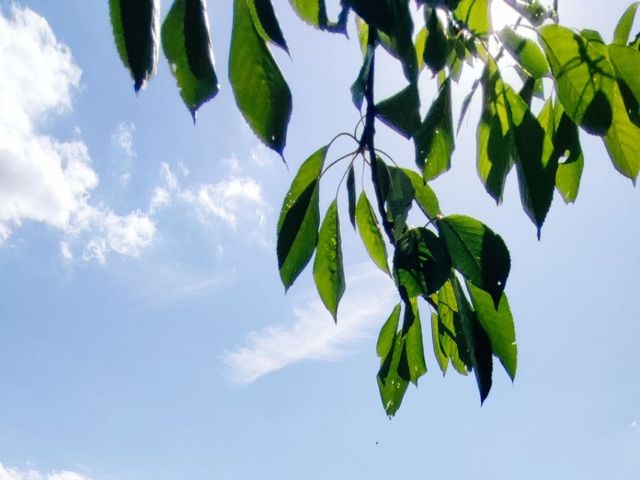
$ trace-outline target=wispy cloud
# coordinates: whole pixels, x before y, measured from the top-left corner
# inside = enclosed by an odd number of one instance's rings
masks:
[[[64,140],[43,134],[40,130],[41,119],[53,117],[72,108],[72,94],[79,86],[81,71],[74,61],[68,48],[57,40],[46,19],[26,8],[12,6],[9,18],[0,13],[0,65],[7,66],[0,77],[0,186],[0,240],[6,240],[26,221],[40,222],[62,231],[65,237],[61,253],[68,261],[73,258],[71,242],[85,242],[83,258],[104,262],[109,252],[135,256],[152,242],[156,227],[147,215],[137,210],[120,216],[107,206],[91,202],[91,194],[100,181],[92,166],[88,149],[81,139]],[[133,155],[133,126],[122,125],[115,140],[127,155]]]
[[[634,421],[633,421],[630,426],[634,429],[640,431],[640,421],[638,420]]]
[[[391,310],[394,294],[393,286],[389,278],[369,266],[356,268],[357,273],[350,276],[347,291],[340,307],[337,326],[319,299],[315,299],[294,310],[294,321],[289,324],[277,324],[248,334],[244,345],[222,356],[221,361],[228,367],[231,380],[236,383],[247,384],[267,374],[304,360],[313,360],[336,361],[353,351],[361,341],[371,337]]]
[[[43,473],[36,470],[26,470],[24,471],[13,468],[5,467],[0,463],[0,480],[89,480],[89,478],[76,472],[70,471],[55,471],[48,473]]]

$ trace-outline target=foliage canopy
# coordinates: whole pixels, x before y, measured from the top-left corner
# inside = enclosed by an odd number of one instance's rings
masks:
[[[640,167],[640,33],[631,38],[638,1],[625,10],[608,44],[596,30],[572,31],[558,23],[558,0],[548,7],[537,0],[499,0],[519,15],[516,22],[497,31],[492,27],[491,0],[342,0],[336,12],[329,12],[324,0],[290,0],[290,5],[304,22],[324,31],[346,35],[349,18],[355,18],[363,63],[351,89],[354,107],[363,113],[354,133],[338,133],[353,142],[353,151],[336,158],[331,156],[332,141],[315,151],[299,168],[284,199],[277,225],[277,254],[280,277],[288,290],[314,256],[313,275],[320,298],[337,322],[340,301],[346,288],[337,195],[322,218],[319,199],[324,173],[342,165],[349,219],[374,264],[394,280],[400,300],[381,327],[377,347],[380,364],[377,380],[386,414],[396,414],[407,388],[426,372],[420,299],[429,305],[433,351],[443,374],[450,364],[459,374],[474,373],[483,402],[491,389],[494,356],[513,380],[518,366],[514,321],[505,291],[511,265],[508,249],[501,237],[477,219],[462,215],[444,215],[429,181],[449,171],[458,130],[478,89],[483,97],[477,128],[477,173],[488,194],[500,204],[508,175],[515,167],[523,209],[540,233],[556,190],[568,204],[576,201],[585,160],[579,130],[602,138],[615,169],[635,183]],[[197,110],[218,93],[205,0],[175,0],[160,28],[159,0],[109,0],[116,47],[138,90],[155,74],[160,43],[173,72],[182,99],[195,120]],[[292,107],[292,94],[269,48],[289,49],[270,0],[234,0],[229,60],[229,78],[238,108],[259,140],[282,156]],[[414,142],[416,170],[401,168],[375,145],[377,120]],[[407,86],[388,99],[375,99],[376,54],[381,47],[400,62]],[[452,112],[452,90],[464,74],[477,76],[464,100],[456,123]],[[422,120],[418,78],[425,74],[437,82],[438,92]],[[414,207],[425,217],[422,227],[408,224],[408,213]],[[357,184],[357,170],[371,179]]]

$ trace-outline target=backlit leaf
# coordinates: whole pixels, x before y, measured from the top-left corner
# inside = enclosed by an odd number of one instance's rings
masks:
[[[617,45],[625,45],[628,43],[638,7],[640,2],[633,2],[626,10],[620,19],[615,29],[613,43]]]
[[[333,317],[336,322],[338,305],[345,290],[345,281],[343,265],[339,218],[336,199],[330,206],[320,229],[313,271],[314,280],[321,299]]]
[[[532,40],[517,34],[510,26],[505,26],[498,34],[506,49],[531,76],[537,79],[546,75],[549,71],[549,67],[546,58],[538,45]]]
[[[379,224],[365,192],[362,192],[357,203],[356,210],[356,224],[361,238],[370,257],[379,268],[386,273],[390,275],[387,259],[387,255],[386,246],[380,230]]]
[[[378,357],[385,358],[391,350],[399,324],[401,305],[397,304],[390,315],[381,328],[377,341],[376,350]]]
[[[277,253],[280,276],[286,289],[288,289],[308,263],[316,247],[318,239],[318,229],[320,221],[319,204],[319,178],[327,153],[327,147],[323,147],[310,156],[301,166],[293,181],[289,190],[285,197],[278,221],[277,234]]]
[[[432,188],[424,181],[422,176],[411,170],[407,169],[403,169],[404,173],[410,180],[414,190],[415,201],[426,216],[431,220],[435,219],[441,212],[438,199]]]
[[[288,53],[289,53],[288,47],[275,13],[271,0],[246,0],[252,16],[254,25],[260,35],[265,41],[270,42],[278,46]]]
[[[134,81],[134,87],[136,92],[143,88],[155,73],[158,59],[159,33],[159,0],[140,0],[136,1],[122,0],[109,0],[110,15],[113,32],[117,49],[123,63],[129,70]]]
[[[417,301],[418,300],[414,298],[405,303],[405,312],[402,333],[405,339],[404,345],[410,381],[417,386],[419,378],[427,372],[427,368],[424,355],[424,351],[422,329]]]
[[[460,0],[454,12],[456,18],[466,24],[468,28],[478,34],[488,34],[492,29],[490,11],[490,0]]]
[[[407,139],[411,138],[418,129],[421,123],[419,110],[420,106],[420,100],[416,84],[410,84],[395,95],[380,102],[375,106],[376,115],[381,121]]]
[[[229,61],[229,77],[236,102],[246,121],[263,143],[281,155],[286,143],[286,132],[291,113],[292,100],[290,90],[263,39],[256,28],[246,0],[234,0],[234,12]]]
[[[218,82],[214,67],[206,5],[203,0],[175,0],[163,24],[161,32],[163,50],[170,64],[172,72],[177,82],[182,99],[194,118],[200,106],[215,96],[219,89]]]
[[[620,173],[629,178],[635,183],[637,177],[640,171],[640,128],[631,121],[627,112],[619,89],[616,87],[614,91],[613,100],[613,121],[609,130],[604,138],[604,142],[614,166]]]

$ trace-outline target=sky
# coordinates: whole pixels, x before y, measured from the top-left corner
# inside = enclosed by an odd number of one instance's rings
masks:
[[[433,183],[445,212],[476,216],[502,235],[510,249],[513,263],[507,289],[516,323],[520,367],[514,384],[496,367],[493,390],[481,408],[474,378],[441,374],[426,340],[428,375],[408,391],[399,413],[390,421],[384,412],[377,392],[375,338],[395,302],[393,282],[375,270],[350,226],[343,229],[348,288],[335,325],[314,291],[310,272],[305,272],[286,295],[279,280],[275,252],[275,226],[281,202],[298,164],[341,131],[351,131],[358,118],[348,93],[361,61],[356,41],[315,31],[296,19],[284,1],[276,5],[292,56],[274,52],[293,90],[294,106],[285,154],[289,167],[259,144],[235,108],[226,69],[232,2],[210,1],[209,12],[221,93],[200,111],[195,127],[178,95],[166,61],[161,57],[157,76],[138,97],[115,51],[106,2],[0,1],[0,365],[0,480],[333,479],[418,476],[422,478],[537,479],[541,478],[632,479],[640,474],[640,329],[636,309],[640,280],[638,190],[614,171],[599,139],[582,134],[587,162],[578,201],[567,207],[557,195],[538,243],[534,227],[520,208],[515,176],[509,177],[504,204],[496,208],[475,174],[474,121],[468,121],[458,136],[452,171]],[[568,26],[596,28],[608,39],[628,0],[598,2],[560,1],[560,19]],[[412,165],[412,144],[381,128],[376,143],[403,165]],[[389,58],[380,61],[377,94],[381,98],[404,86],[400,67]],[[470,69],[455,91],[455,109],[478,72]],[[433,80],[423,78],[420,92],[427,98],[434,93]],[[335,158],[349,151],[351,144],[337,142],[330,152]],[[329,206],[334,186],[321,191],[321,208]],[[477,118],[479,95],[472,104],[471,118]],[[340,216],[347,219],[343,191]]]

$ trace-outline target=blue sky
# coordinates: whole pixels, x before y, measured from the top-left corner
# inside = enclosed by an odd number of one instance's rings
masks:
[[[390,422],[381,407],[376,384],[375,335],[395,302],[390,280],[375,272],[351,228],[343,229],[348,287],[336,327],[317,298],[307,272],[285,296],[278,277],[274,233],[280,202],[299,163],[341,130],[352,130],[357,119],[348,88],[358,72],[359,52],[355,42],[314,31],[297,20],[284,3],[276,5],[294,60],[275,51],[294,93],[294,108],[285,155],[291,170],[257,142],[235,108],[226,74],[231,2],[211,1],[209,10],[222,92],[200,112],[195,128],[179,98],[165,60],[161,58],[158,75],[138,98],[113,46],[106,2],[0,1],[0,269],[0,382],[0,480],[297,479],[419,477],[533,478],[632,479],[640,472],[640,383],[638,379],[640,328],[636,312],[640,280],[638,191],[613,170],[599,139],[583,135],[587,162],[578,203],[567,208],[557,196],[538,243],[533,226],[521,210],[514,176],[509,179],[504,205],[496,208],[476,177],[473,121],[459,133],[453,171],[433,183],[445,212],[478,216],[504,237],[511,251],[513,268],[507,289],[518,327],[519,369],[514,386],[502,371],[496,371],[492,393],[481,409],[474,379],[441,374],[427,347],[428,374],[408,393],[399,414]],[[561,18],[568,26],[598,28],[608,38],[628,1],[588,2],[560,0]],[[380,63],[379,97],[394,93],[404,84],[399,66],[388,58]],[[381,129],[378,144],[405,165],[411,165],[412,145]],[[457,89],[457,105],[476,74],[472,70]],[[332,152],[337,157],[351,146],[339,143]],[[433,92],[432,82],[424,78],[423,95]],[[326,208],[333,195],[326,192],[321,201]]]

